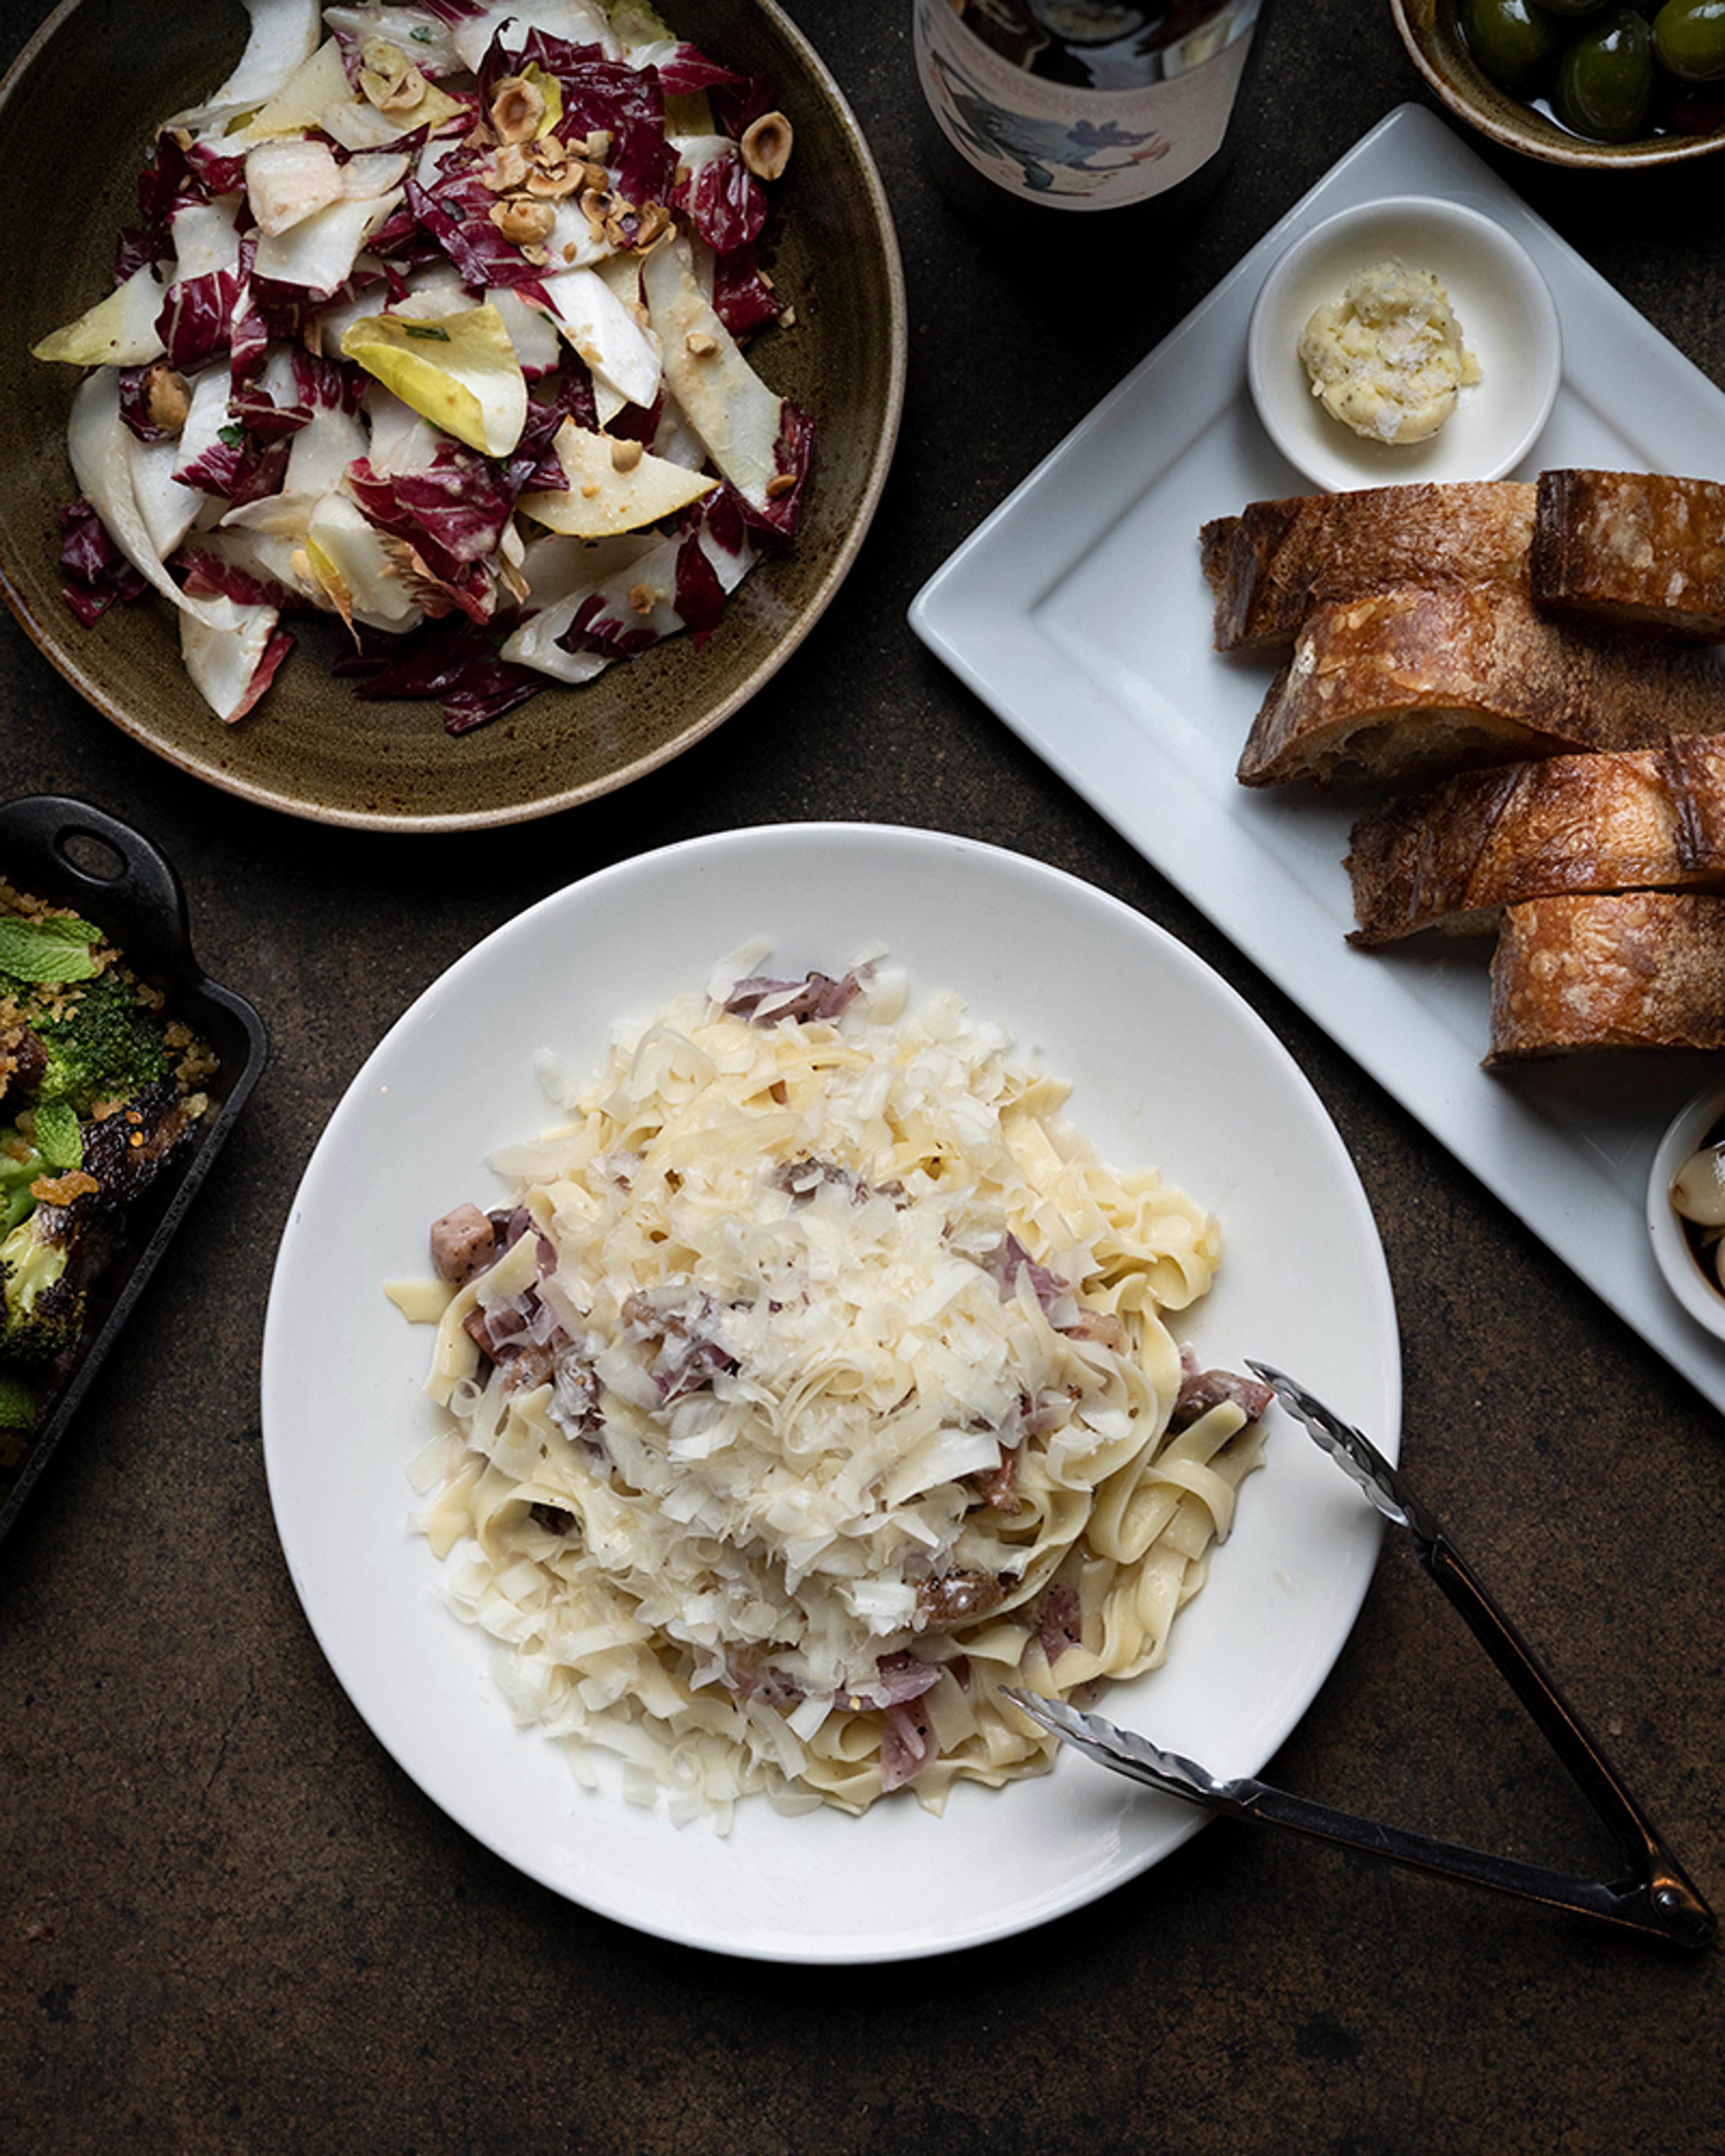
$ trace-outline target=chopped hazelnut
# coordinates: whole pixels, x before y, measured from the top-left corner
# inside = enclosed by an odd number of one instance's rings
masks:
[[[556,222],[556,210],[551,203],[536,201],[525,195],[512,195],[492,205],[490,218],[505,237],[524,247],[543,242],[549,235]]]
[[[656,593],[650,584],[642,582],[632,587],[627,595],[627,603],[631,609],[644,615],[652,613],[656,602]]]
[[[526,190],[536,198],[556,201],[577,192],[585,182],[586,166],[560,154],[547,156],[541,154],[548,144],[536,144],[534,161],[524,177]]]
[[[783,113],[774,110],[758,116],[744,132],[740,145],[745,167],[757,177],[768,181],[776,180],[783,173],[791,155],[793,138],[791,123]]]
[[[192,404],[189,387],[184,377],[162,360],[150,366],[144,377],[145,399],[150,423],[167,435],[177,436],[182,433]]]
[[[648,203],[641,212],[634,244],[636,251],[644,253],[649,250],[670,228],[672,220],[669,208],[660,202]]]
[[[506,144],[524,143],[533,139],[546,114],[545,99],[537,86],[524,76],[511,76],[498,84],[490,106],[490,124],[501,141]]]
[[[375,37],[366,39],[362,48],[358,86],[369,102],[379,111],[392,115],[412,111],[424,101],[429,85],[400,47],[387,38]]]
[[[498,147],[488,167],[483,169],[480,176],[488,190],[501,194],[518,191],[529,179],[529,169],[526,152],[519,143],[506,143]]]
[[[779,499],[793,490],[798,482],[796,475],[786,471],[778,474],[766,484],[765,495],[769,501]]]
[[[719,351],[718,340],[708,331],[689,331],[685,339],[686,347],[691,354],[698,358],[711,357]]]
[[[621,475],[638,468],[644,453],[642,443],[634,439],[616,439],[611,444],[611,462],[614,470]]]

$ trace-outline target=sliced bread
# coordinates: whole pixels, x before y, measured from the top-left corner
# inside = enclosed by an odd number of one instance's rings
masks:
[[[1553,757],[1461,775],[1433,788],[1378,803],[1354,824],[1348,859],[1357,924],[1350,941],[1374,946],[1425,930],[1472,933],[1494,928],[1505,905],[1558,893],[1654,889],[1725,890],[1725,735],[1671,741],[1652,749]]]
[[[1254,721],[1236,771],[1241,783],[1257,786],[1356,776],[1382,783],[1435,779],[1467,767],[1558,753],[1645,747],[1677,735],[1725,732],[1725,661],[1710,652],[1546,619],[1522,593],[1505,587],[1405,588],[1322,608],[1309,619]]]
[[[1491,968],[1491,1065],[1611,1048],[1719,1050],[1725,1047],[1725,897],[1682,892],[1638,891],[1609,895],[1566,895],[1531,900],[1507,906]]]
[[[1250,503],[1242,514],[1208,523],[1200,531],[1201,563],[1215,596],[1214,641],[1218,650],[1286,649],[1316,608],[1379,593],[1404,583],[1515,583],[1525,589],[1537,496],[1532,484],[1502,481],[1415,484]]]
[[[1606,619],[1657,634],[1702,642],[1725,639],[1725,485],[1667,475],[1558,469],[1540,475],[1530,559],[1531,590],[1537,603],[1556,610]]]

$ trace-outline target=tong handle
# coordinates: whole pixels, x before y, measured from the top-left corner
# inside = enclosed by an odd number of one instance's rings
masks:
[[[1633,1879],[1615,1887],[1564,1880],[1564,1876],[1482,1856],[1477,1861],[1540,1876],[1563,1890],[1544,1897],[1630,1922],[1621,1912],[1635,1904],[1643,1914],[1634,1928],[1652,1930],[1681,1945],[1703,1946],[1717,1929],[1712,1914],[1574,1711],[1444,1532],[1421,1520],[1411,1529],[1417,1558],[1463,1619],[1548,1740],[1635,1871]],[[1612,1901],[1612,1910],[1574,1899],[1576,1889]]]
[[[1604,1882],[1484,1852],[1343,1813],[1255,1782],[1241,1781],[1220,1785],[1219,1808],[1240,1818],[1281,1826],[1419,1870],[1463,1881],[1602,1920],[1670,1946],[1697,1951],[1711,1941],[1717,1926],[1711,1912],[1668,1859],[1654,1865],[1651,1876],[1638,1875],[1618,1882]]]

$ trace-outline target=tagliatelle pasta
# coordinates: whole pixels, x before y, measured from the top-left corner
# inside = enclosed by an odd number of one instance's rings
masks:
[[[1209,1289],[1220,1255],[1215,1220],[1152,1170],[1109,1168],[1060,1116],[1067,1086],[1014,1062],[1009,1036],[944,994],[906,1012],[901,981],[870,963],[834,981],[764,982],[753,950],[616,1045],[602,1075],[564,1094],[565,1123],[492,1159],[511,1194],[488,1213],[462,1206],[433,1229],[440,1292],[392,1291],[412,1316],[439,1315],[429,1386],[452,1422],[416,1465],[420,1527],[441,1559],[454,1611],[495,1637],[496,1678],[517,1721],[567,1740],[578,1774],[591,1782],[595,1750],[621,1757],[628,1792],[649,1802],[669,1789],[677,1817],[763,1790],[784,1810],[825,1802],[856,1813],[901,1785],[937,1810],[956,1779],[995,1784],[1047,1767],[1054,1743],[1000,1696],[1006,1682],[1065,1697],[1156,1666],[1260,1454],[1261,1388],[1193,1368],[1169,1326]]]

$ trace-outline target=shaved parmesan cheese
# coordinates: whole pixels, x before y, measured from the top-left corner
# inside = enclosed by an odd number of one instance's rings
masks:
[[[526,492],[520,498],[519,509],[556,532],[593,539],[630,531],[656,522],[713,490],[717,481],[642,451],[639,444],[620,442],[564,420],[552,444],[569,483],[567,490]]]

